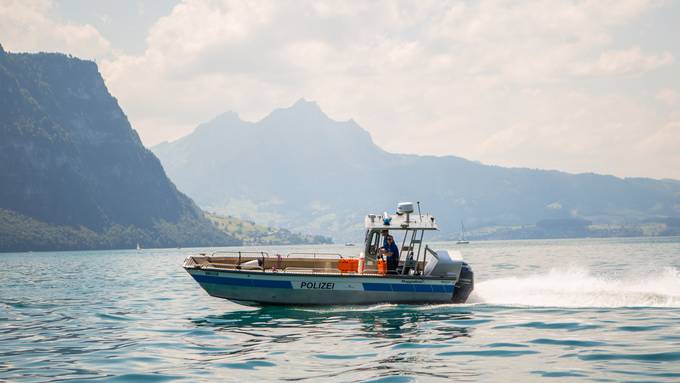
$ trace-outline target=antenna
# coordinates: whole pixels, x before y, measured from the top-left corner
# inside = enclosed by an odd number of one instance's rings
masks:
[[[419,216],[419,217],[422,222],[422,216],[420,208],[420,203],[421,202],[417,201],[417,204]]]

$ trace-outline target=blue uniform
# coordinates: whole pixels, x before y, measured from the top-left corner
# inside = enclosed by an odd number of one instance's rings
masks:
[[[392,255],[387,256],[387,265],[388,271],[396,271],[398,265],[399,255],[399,251],[397,245],[393,240],[391,244],[386,243],[388,242],[385,239],[383,248]]]

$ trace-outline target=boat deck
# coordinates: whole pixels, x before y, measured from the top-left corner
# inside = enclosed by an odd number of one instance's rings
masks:
[[[191,268],[270,273],[303,274],[345,276],[370,276],[381,277],[398,276],[394,274],[379,274],[375,265],[366,265],[363,272],[351,271],[344,272],[338,269],[338,265],[341,259],[348,258],[336,253],[292,253],[285,255],[276,255],[272,256],[265,252],[217,252],[210,255],[204,254],[188,257],[183,266]],[[417,270],[423,270],[424,262],[420,261]],[[408,277],[408,275],[399,275],[399,277]]]

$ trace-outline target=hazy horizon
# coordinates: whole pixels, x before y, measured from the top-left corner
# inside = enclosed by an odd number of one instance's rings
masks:
[[[619,176],[680,179],[680,92],[678,28],[679,3],[646,1],[526,3],[480,2],[376,3],[364,4],[258,2],[250,4],[189,0],[154,2],[4,2],[0,7],[0,42],[8,52],[58,51],[96,60],[111,91],[148,147],[184,136],[200,124],[225,111],[236,111],[247,121],[259,120],[273,109],[289,105],[301,98],[315,100],[326,113],[338,120],[354,119],[386,150],[397,153],[454,155],[492,165],[562,170],[572,173],[592,172]]]
[[[376,143],[377,146],[389,153],[396,154],[411,154],[415,155],[440,157],[451,156],[462,158],[485,165],[495,166],[499,166],[507,168],[521,168],[561,172],[571,174],[598,174],[608,176],[614,176],[620,178],[649,178],[663,180],[680,181],[680,178],[660,178],[640,176],[619,176],[605,172],[600,173],[592,171],[575,172],[559,169],[540,167],[525,166],[499,165],[488,163],[472,158],[467,158],[453,154],[438,154],[416,153],[406,153],[385,149]],[[291,108],[296,104],[301,101],[312,103],[318,106],[317,102],[303,97],[296,101],[291,105],[276,107],[271,111],[260,118],[254,119],[245,119],[236,111],[230,110],[220,113],[199,123],[189,131],[179,137],[159,142],[153,145],[144,145],[150,149],[161,145],[174,143],[188,137],[196,131],[200,126],[211,122],[219,118],[223,115],[232,114],[236,116],[241,121],[249,123],[257,123],[267,118],[275,111],[281,109],[287,109]],[[347,121],[353,121],[353,119],[342,120],[333,118],[333,116],[328,116],[331,120],[340,122]],[[372,140],[374,139],[370,131],[359,125],[360,128],[368,133]],[[326,111],[319,107],[324,114]]]

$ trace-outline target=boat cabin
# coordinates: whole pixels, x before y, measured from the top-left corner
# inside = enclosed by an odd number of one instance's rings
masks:
[[[417,275],[422,273],[427,253],[432,251],[427,245],[423,246],[423,239],[426,231],[439,230],[434,216],[427,214],[414,214],[413,203],[399,203],[396,214],[390,214],[386,212],[382,215],[369,214],[365,218],[365,223],[364,270],[369,272],[377,269],[377,260],[379,256],[379,251],[384,245],[387,235],[393,236],[398,247],[400,259],[396,274],[407,275]]]

